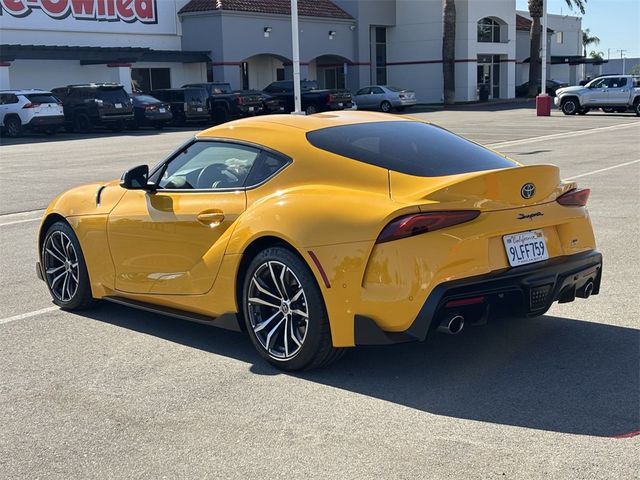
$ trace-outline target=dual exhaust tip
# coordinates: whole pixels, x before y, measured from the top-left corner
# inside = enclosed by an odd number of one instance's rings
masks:
[[[465,321],[463,316],[459,314],[451,314],[446,316],[444,320],[440,324],[437,329],[440,332],[448,334],[455,335],[459,333],[463,330]]]

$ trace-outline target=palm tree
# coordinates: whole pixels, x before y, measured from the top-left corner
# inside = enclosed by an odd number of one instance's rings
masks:
[[[528,95],[532,97],[536,96],[541,82],[541,66],[540,49],[542,33],[541,20],[540,20],[543,15],[543,0],[528,0],[528,4],[529,14],[532,20],[530,34],[530,55],[529,78],[529,88]],[[571,9],[575,6],[583,15],[585,12],[585,6],[588,0],[564,0]],[[546,31],[544,37],[546,42]]]
[[[589,27],[584,30],[583,29],[582,34],[583,54],[586,58],[587,54],[587,47],[591,45],[599,45],[600,41],[599,37],[595,36],[591,36]]]
[[[443,15],[443,35],[442,50],[443,72],[443,95],[445,104],[453,104],[455,101],[455,45],[456,23],[456,15],[455,0],[444,0]]]

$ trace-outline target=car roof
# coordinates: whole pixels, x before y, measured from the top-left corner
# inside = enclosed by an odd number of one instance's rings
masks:
[[[295,115],[279,114],[266,116],[250,117],[230,122],[210,128],[199,133],[198,138],[225,136],[225,132],[241,126],[245,129],[255,128],[260,129],[268,128],[281,131],[289,129],[304,133],[324,128],[346,125],[386,121],[417,121],[410,117],[393,116],[388,114],[364,111],[343,110],[309,115]]]
[[[0,90],[0,93],[10,93],[18,95],[37,94],[51,94],[51,91],[47,90],[37,89],[23,89],[19,90]]]

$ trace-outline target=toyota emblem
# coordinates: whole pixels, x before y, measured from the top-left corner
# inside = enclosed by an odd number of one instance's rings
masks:
[[[532,183],[527,183],[522,186],[521,191],[521,196],[525,199],[529,199],[533,197],[535,193],[536,188],[534,184]]]

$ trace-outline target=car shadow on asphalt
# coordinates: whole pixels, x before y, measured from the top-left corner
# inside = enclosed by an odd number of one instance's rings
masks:
[[[640,330],[552,316],[531,319],[511,319],[495,320],[482,327],[469,327],[457,336],[433,334],[425,342],[381,347],[360,347],[352,350],[339,362],[325,369],[289,374],[298,378],[342,389],[438,415],[565,433],[598,436],[613,436],[640,430],[640,413],[638,406],[640,387],[638,356],[640,345]],[[101,305],[84,315],[97,320],[209,352],[248,362],[253,373],[263,375],[285,374],[265,363],[253,349],[248,339],[242,334],[113,305]]]

